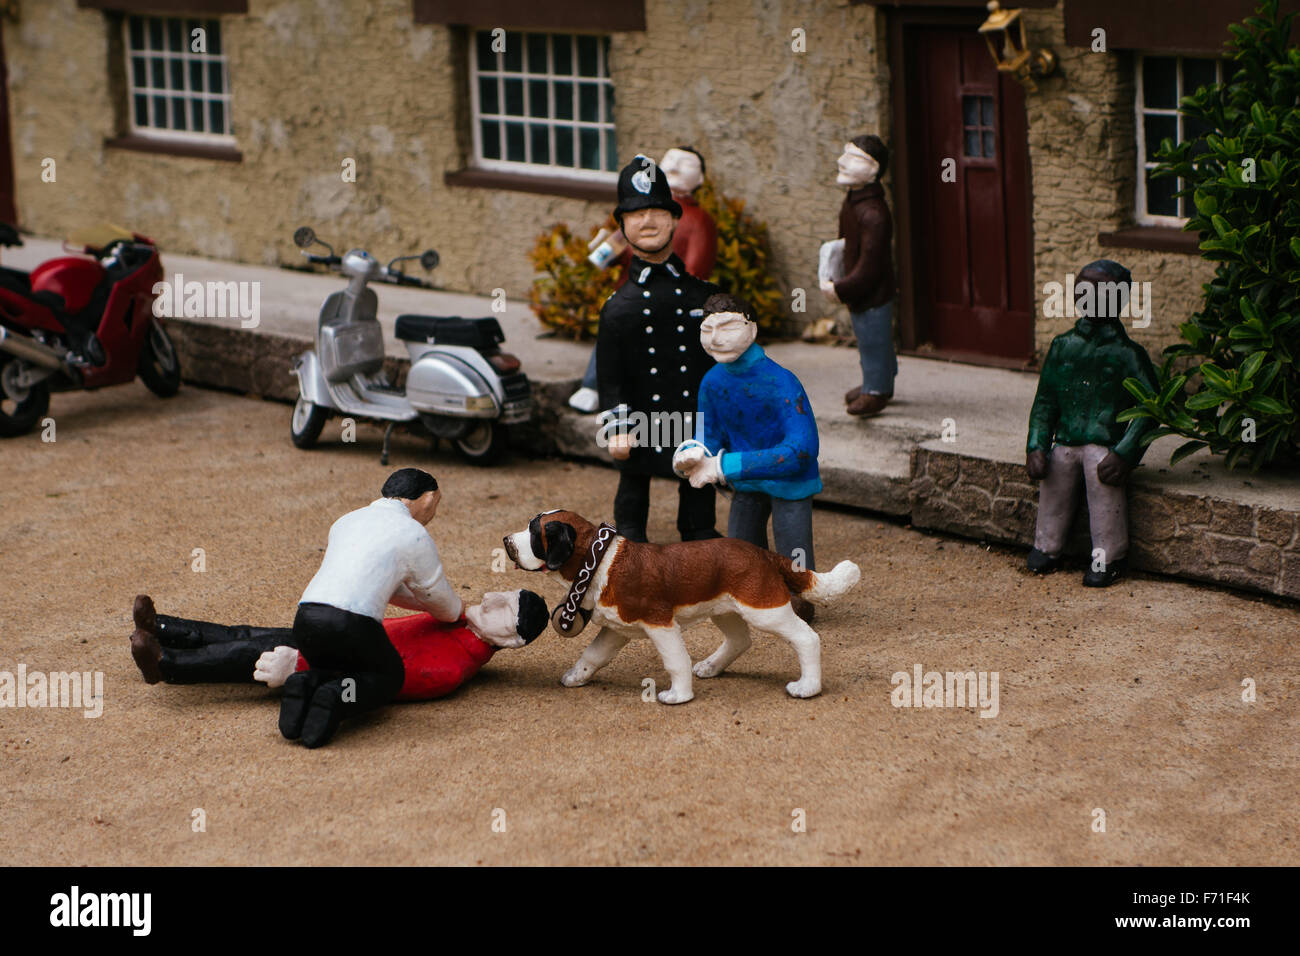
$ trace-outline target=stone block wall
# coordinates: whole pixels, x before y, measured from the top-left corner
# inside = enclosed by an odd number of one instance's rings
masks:
[[[1129,497],[1131,565],[1136,568],[1300,599],[1300,538],[1296,513],[1178,492],[1145,480],[1137,473]],[[1039,488],[1029,478],[1022,464],[975,458],[921,445],[913,451],[910,497],[913,526],[1028,548],[1032,546]],[[1086,501],[1076,516],[1067,553],[1085,556],[1089,554]]]

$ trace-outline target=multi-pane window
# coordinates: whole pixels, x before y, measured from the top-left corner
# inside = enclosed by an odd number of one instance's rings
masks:
[[[480,30],[475,30],[470,75],[475,165],[482,167],[568,174],[588,178],[608,179],[619,169],[613,117],[614,92],[609,73],[609,38],[604,36]]]
[[[1178,112],[1179,99],[1195,92],[1199,87],[1221,82],[1223,65],[1216,59],[1172,56],[1141,56],[1137,62],[1136,105],[1138,175],[1136,216],[1139,221],[1150,224],[1173,224],[1183,222],[1193,211],[1191,197],[1178,198],[1175,193],[1183,188],[1183,180],[1172,177],[1151,178],[1156,164],[1154,158],[1163,140],[1167,138],[1177,143],[1199,140],[1212,130]]]
[[[986,95],[964,95],[962,99],[963,121],[964,156],[975,158],[994,158],[996,154],[995,147],[995,114],[993,97]]]
[[[133,130],[189,138],[231,137],[230,91],[226,56],[223,51],[220,20],[131,15],[125,19],[125,36],[130,120]]]

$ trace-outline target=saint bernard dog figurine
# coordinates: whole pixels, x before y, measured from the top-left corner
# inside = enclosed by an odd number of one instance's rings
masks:
[[[749,647],[751,629],[781,636],[793,646],[800,664],[800,678],[785,685],[789,695],[799,698],[815,697],[821,690],[820,641],[816,632],[795,613],[791,598],[796,595],[816,605],[826,605],[852,588],[860,578],[859,566],[845,559],[828,573],[796,569],[790,559],[742,540],[723,538],[658,545],[631,541],[606,525],[598,527],[574,512],[559,510],[535,515],[526,529],[504,537],[506,552],[521,570],[555,572],[570,585],[569,594],[551,618],[556,630],[567,636],[580,632],[589,621],[598,629],[595,637],[561,681],[566,687],[585,685],[632,637],[646,636],[654,643],[671,678],[671,688],[657,693],[660,703],[679,704],[693,699],[692,677],[710,678],[719,675]],[[725,635],[720,648],[693,666],[682,637],[682,629],[708,617]]]

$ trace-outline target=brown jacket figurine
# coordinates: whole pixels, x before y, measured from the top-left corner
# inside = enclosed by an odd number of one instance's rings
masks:
[[[893,336],[895,285],[891,248],[892,218],[879,180],[888,166],[889,151],[877,135],[861,135],[846,144],[838,162],[837,184],[849,187],[841,208],[839,240],[823,247],[823,275],[819,275],[820,286],[830,300],[848,306],[858,345],[863,383],[845,394],[846,409],[851,415],[868,416],[880,413],[892,398],[897,365]],[[842,245],[842,250],[832,251],[835,245]]]
[[[892,218],[879,181],[848,191],[841,208],[839,236],[845,240],[844,255],[844,275],[834,283],[836,295],[851,312],[863,312],[885,304],[893,298],[895,290],[891,248]]]

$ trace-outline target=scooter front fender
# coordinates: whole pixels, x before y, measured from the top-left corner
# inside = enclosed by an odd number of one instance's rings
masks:
[[[316,352],[312,350],[301,354],[296,358],[292,371],[298,377],[300,395],[312,403],[325,408],[333,408],[334,404],[332,399]]]

